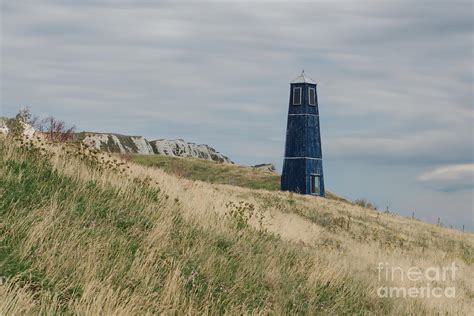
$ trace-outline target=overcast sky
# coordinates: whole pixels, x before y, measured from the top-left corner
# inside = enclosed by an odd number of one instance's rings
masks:
[[[1,115],[12,116],[23,106],[29,106],[39,116],[53,115],[84,130],[139,135],[151,138],[183,138],[189,141],[209,144],[241,164],[274,163],[280,170],[282,165],[290,81],[304,69],[318,84],[325,178],[328,189],[351,199],[367,198],[383,209],[387,207],[409,217],[414,210],[416,216],[434,224],[439,216],[446,225],[473,227],[474,138],[473,83],[473,9],[471,1],[323,1],[300,2],[264,1],[183,2],[99,0],[66,1],[53,0],[11,1],[3,0],[1,12]]]

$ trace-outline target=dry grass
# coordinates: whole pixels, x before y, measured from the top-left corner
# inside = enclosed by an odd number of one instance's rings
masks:
[[[103,154],[69,146],[48,145],[39,140],[21,145],[9,140],[0,140],[0,170],[1,258],[0,314],[47,313],[112,314],[186,313],[233,314],[251,313],[410,314],[454,313],[467,315],[471,310],[474,296],[471,282],[474,277],[473,257],[474,241],[473,235],[363,208],[339,201],[188,180],[170,175],[161,170],[122,162]],[[380,261],[407,269],[412,266],[429,267],[448,266],[454,261],[459,268],[455,280],[441,286],[456,286],[456,298],[404,299],[379,298],[375,289],[388,283],[378,279],[377,265]],[[412,286],[407,280],[398,286]]]

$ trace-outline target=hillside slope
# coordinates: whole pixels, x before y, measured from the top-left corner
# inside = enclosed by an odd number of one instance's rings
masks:
[[[144,166],[160,168],[166,172],[174,175],[192,180],[198,180],[213,183],[224,184],[228,184],[255,189],[278,190],[280,185],[280,175],[267,169],[248,167],[232,164],[221,164],[214,161],[192,158],[172,157],[160,155],[131,155],[131,161]]]
[[[160,155],[143,155],[135,154],[130,157],[132,162],[145,166],[159,168],[170,174],[192,180],[197,180],[217,184],[226,184],[253,189],[263,189],[272,191],[276,191],[280,190],[280,175],[271,169],[272,166],[264,164],[259,166],[245,166],[234,164],[223,164],[212,161],[194,158],[176,157],[172,157]],[[350,202],[336,195],[326,190],[326,198],[336,200]]]
[[[326,199],[193,181],[170,175],[161,170],[123,162],[100,153],[62,145],[62,147],[41,143],[23,145],[0,139],[0,207],[1,221],[0,314],[45,313],[111,314],[176,313],[318,313],[333,314],[469,313],[473,301],[472,279],[474,275],[473,259],[474,239],[472,234],[463,233],[392,215],[382,214],[345,203]],[[395,283],[408,285],[407,281],[386,281],[377,277],[378,262],[405,268],[415,265],[423,268],[456,264],[458,268],[456,278],[442,286],[456,286],[456,298],[405,299],[381,298],[375,293],[379,286]]]

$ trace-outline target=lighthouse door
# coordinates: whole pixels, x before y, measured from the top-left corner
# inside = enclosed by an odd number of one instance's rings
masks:
[[[311,194],[317,195],[321,195],[320,184],[320,175],[311,175],[311,182],[310,180],[311,186]]]

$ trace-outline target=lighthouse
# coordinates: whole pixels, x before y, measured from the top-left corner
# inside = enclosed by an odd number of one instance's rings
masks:
[[[285,149],[285,153],[281,183],[281,190],[324,197],[325,193],[324,184],[321,141],[316,82],[303,72],[297,78],[290,83],[290,92]]]

